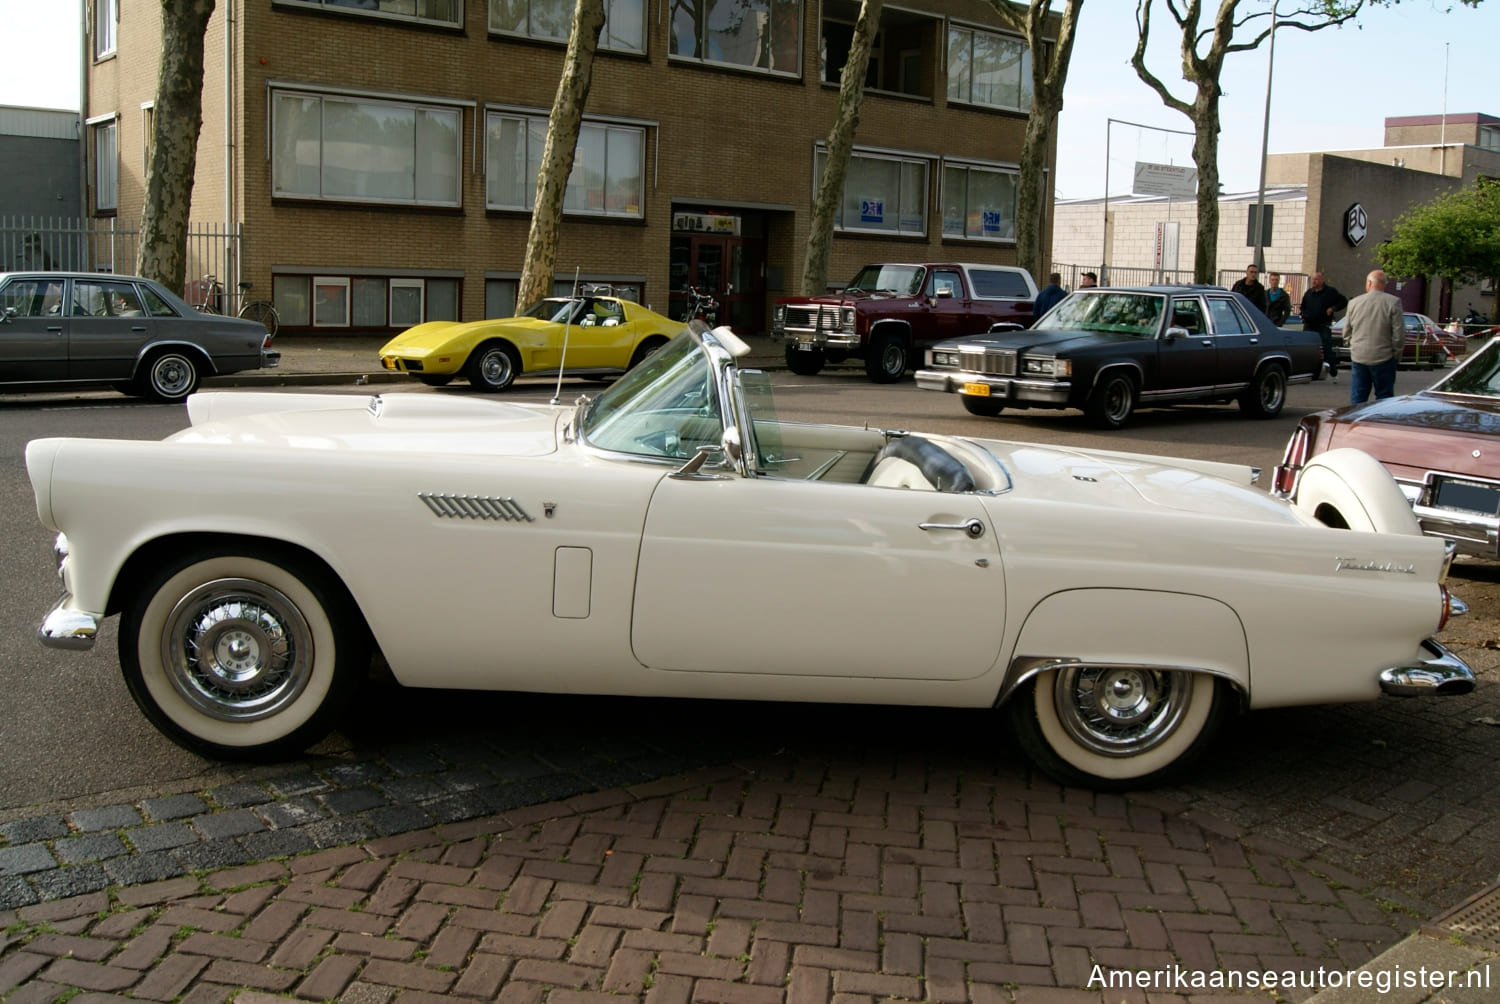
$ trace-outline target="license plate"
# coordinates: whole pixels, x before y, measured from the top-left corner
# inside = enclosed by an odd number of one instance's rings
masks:
[[[1490,515],[1500,514],[1500,488],[1488,485],[1462,481],[1439,479],[1434,501],[1438,507],[1460,509]]]
[[[396,360],[392,357],[382,357],[382,363],[385,369],[392,370],[396,370]]]
[[[795,344],[798,351],[811,351],[815,348],[811,343],[799,342]]]
[[[987,397],[991,395],[991,389],[989,385],[980,383],[964,383],[962,393],[969,396],[974,396]]]

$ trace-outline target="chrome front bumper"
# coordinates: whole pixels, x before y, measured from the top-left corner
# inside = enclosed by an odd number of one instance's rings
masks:
[[[1067,407],[1071,391],[1071,381],[1022,379],[972,372],[924,369],[916,371],[916,384],[923,389],[962,394],[966,385],[981,385],[989,388],[989,395],[977,395],[1008,404]]]
[[[1431,656],[1416,664],[1388,668],[1380,673],[1379,682],[1383,691],[1391,696],[1409,697],[1434,695],[1441,696],[1469,694],[1475,687],[1474,673],[1464,662],[1438,642],[1430,638],[1422,643],[1423,650]]]
[[[38,639],[44,647],[73,651],[84,651],[93,647],[102,618],[96,614],[66,608],[72,597],[65,592],[44,618],[38,630]]]
[[[819,330],[808,330],[786,329],[784,333],[784,339],[787,345],[810,350],[822,348],[851,350],[859,347],[859,335],[850,332]]]

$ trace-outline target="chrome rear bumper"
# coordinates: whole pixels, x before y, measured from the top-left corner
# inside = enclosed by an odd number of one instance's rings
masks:
[[[1379,678],[1380,686],[1386,694],[1403,697],[1436,695],[1441,696],[1469,694],[1475,687],[1475,678],[1471,669],[1460,659],[1435,640],[1429,638],[1422,643],[1423,650],[1431,656],[1414,665],[1391,667],[1381,672]]]

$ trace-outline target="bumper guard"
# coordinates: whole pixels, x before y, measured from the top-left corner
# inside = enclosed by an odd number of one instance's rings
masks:
[[[1414,665],[1391,667],[1381,672],[1379,678],[1381,688],[1388,695],[1403,697],[1460,695],[1469,693],[1475,688],[1475,678],[1471,669],[1459,658],[1434,639],[1428,638],[1422,644],[1423,650],[1431,656]]]

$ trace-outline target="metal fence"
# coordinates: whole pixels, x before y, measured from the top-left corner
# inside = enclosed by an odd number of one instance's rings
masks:
[[[1068,289],[1077,289],[1084,272],[1096,273],[1100,285],[1133,286],[1160,284],[1189,283],[1193,281],[1193,270],[1179,270],[1144,267],[1133,267],[1054,264],[1050,270],[1061,274],[1063,280],[1062,285]],[[1039,284],[1044,285],[1043,277],[1038,276]]]
[[[140,224],[111,218],[67,218],[32,216],[0,216],[0,271],[20,270],[79,271],[132,274],[136,271],[140,236]],[[224,291],[212,306],[223,313],[238,308],[237,299],[240,253],[243,235],[242,224],[190,223],[186,251],[186,299],[195,306],[204,302],[208,285],[205,277],[216,276]]]

